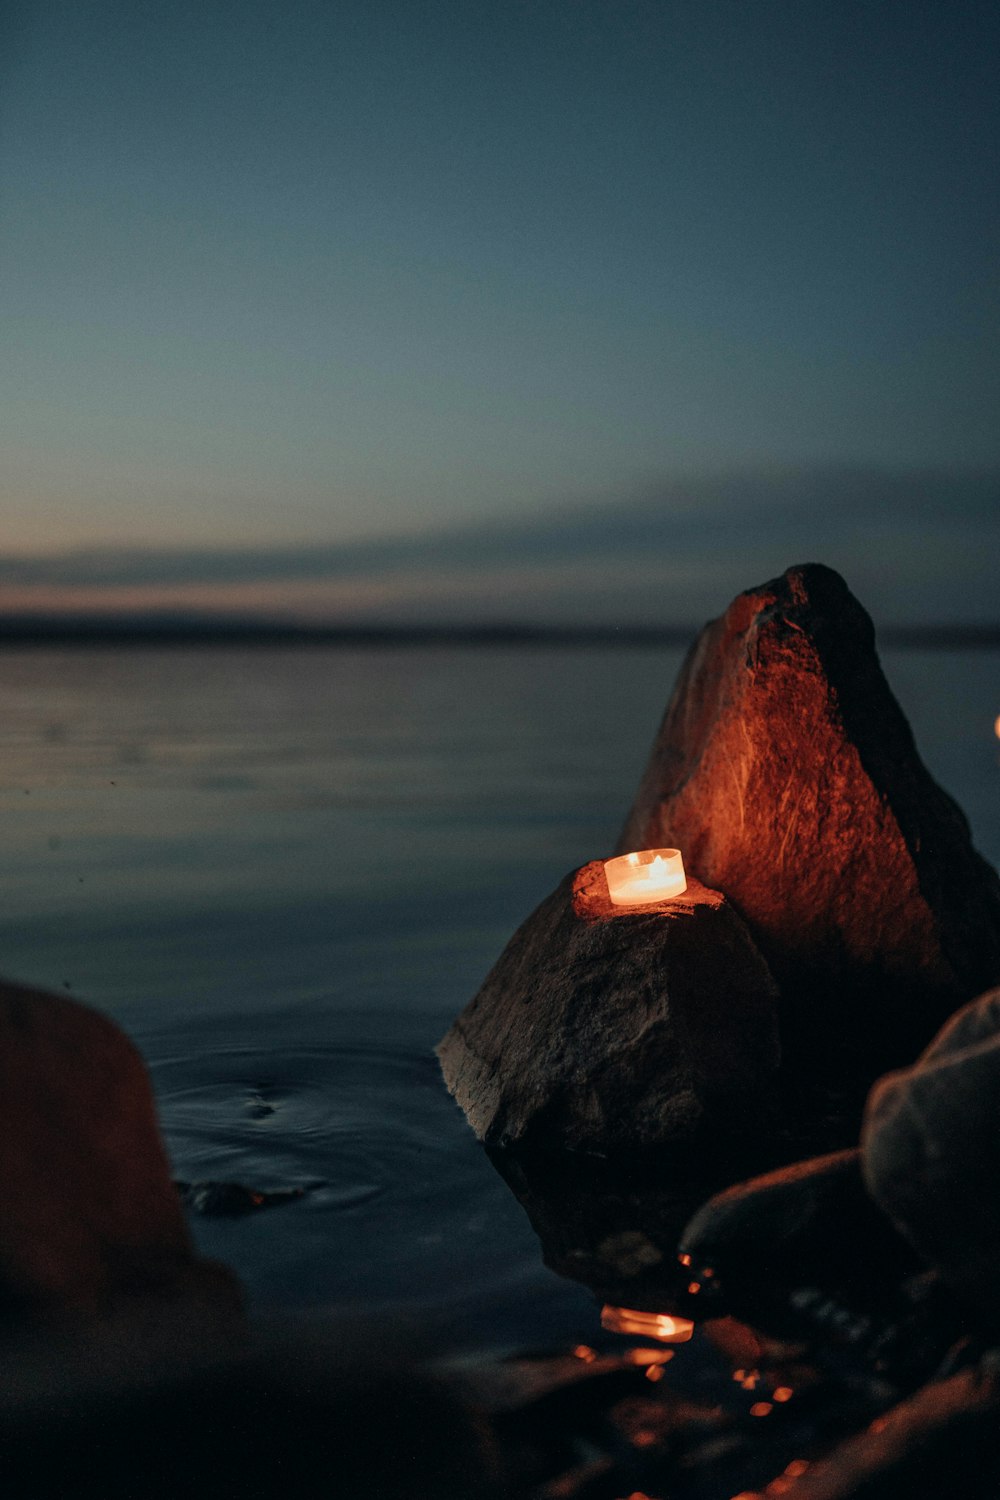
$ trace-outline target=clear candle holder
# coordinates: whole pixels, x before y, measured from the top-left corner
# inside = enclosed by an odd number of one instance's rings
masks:
[[[659,902],[681,894],[686,890],[687,884],[681,852],[677,849],[666,848],[632,852],[605,862],[604,868],[611,903],[620,906],[635,906]]]

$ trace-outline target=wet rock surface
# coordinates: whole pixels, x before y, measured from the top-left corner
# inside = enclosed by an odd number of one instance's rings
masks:
[[[74,1000],[0,982],[0,1311],[7,1321],[21,1317],[108,1313],[123,1302],[193,1300],[226,1313],[237,1309],[236,1281],[223,1268],[196,1258],[169,1173],[145,1066],[129,1039],[108,1019]]]
[[[694,1139],[719,1133],[738,1135],[771,1113],[778,1060],[775,987],[767,968],[744,925],[724,897],[692,880],[685,895],[637,911],[611,905],[601,862],[595,861],[570,875],[517,931],[477,994],[437,1048],[445,1079],[480,1139],[493,1147],[540,1144],[602,1151]]]
[[[955,1008],[1000,978],[1000,880],[972,846],[965,815],[928,773],[877,659],[872,622],[836,572],[808,564],[739,596],[722,617],[706,626],[685,662],[619,844],[621,850],[678,845],[690,870],[733,902],[764,952],[782,991],[782,1044],[797,1082],[824,1076],[853,1089],[858,1101],[879,1072],[908,1061]]]
[[[996,1274],[1000,1226],[1000,988],[986,994],[955,1015],[913,1067],[890,1074],[876,1083],[867,1105],[862,1135],[865,1179],[872,1197],[925,1259],[969,1305],[1000,1317],[1000,1290]]]
[[[303,1187],[269,1190],[248,1187],[239,1183],[205,1180],[192,1183],[178,1181],[174,1184],[186,1206],[192,1211],[207,1217],[241,1217],[263,1209],[276,1207],[302,1199],[307,1191]]]

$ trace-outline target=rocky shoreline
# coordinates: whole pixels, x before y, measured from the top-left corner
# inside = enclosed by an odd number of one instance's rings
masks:
[[[426,1363],[395,1330],[324,1322],[283,1330],[247,1320],[233,1273],[196,1255],[182,1210],[238,1216],[281,1206],[301,1193],[261,1193],[237,1183],[173,1183],[143,1061],[117,1026],[74,1000],[0,983],[0,1475],[12,1497],[271,1496],[280,1485],[300,1493],[514,1500],[895,1500],[937,1500],[945,1486],[987,1500],[1000,1492],[1000,1298],[992,1272],[1000,1240],[995,1158],[1000,1148],[1000,880],[973,848],[963,814],[927,773],[878,663],[870,620],[836,574],[812,564],[741,596],[694,644],[671,701],[618,848],[681,847],[692,878],[685,896],[637,911],[610,905],[599,860],[575,870],[522,926],[438,1049],[445,1078],[494,1165],[526,1208],[548,1264],[620,1312],[574,1348]]]

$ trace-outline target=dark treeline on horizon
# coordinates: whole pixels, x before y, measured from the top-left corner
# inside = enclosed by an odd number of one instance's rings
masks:
[[[0,615],[0,645],[131,646],[237,646],[340,645],[346,647],[455,646],[662,646],[687,647],[700,629],[692,624],[589,624],[573,625],[505,623],[407,624],[403,623],[314,625],[283,621],[129,616],[115,617]],[[1000,623],[888,625],[877,630],[882,645],[909,648],[965,649],[1000,647]]]

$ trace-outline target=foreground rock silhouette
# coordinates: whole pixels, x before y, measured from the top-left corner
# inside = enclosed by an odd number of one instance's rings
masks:
[[[778,1059],[775,985],[742,921],[720,894],[692,882],[683,896],[637,911],[611,905],[600,861],[571,874],[519,929],[480,989],[437,1049],[445,1079],[481,1140],[494,1147],[557,1146],[590,1149],[639,1148],[720,1133],[739,1134],[769,1113]]]
[[[1000,1245],[1000,1034],[1000,988],[979,997],[953,1017],[913,1066],[887,1075],[876,1084],[867,1102],[862,1137],[865,1182],[872,1197],[929,1265],[933,1265],[964,1303],[1000,1325],[1000,1292],[996,1271]]]
[[[195,1257],[158,1129],[150,1083],[141,1057],[123,1032],[107,1018],[68,998],[0,982],[0,1321],[6,1323],[129,1313],[199,1308],[204,1317],[234,1315],[240,1302],[235,1279],[222,1267]]]
[[[954,1009],[1000,979],[1000,884],[996,872],[975,852],[963,812],[929,775],[877,659],[872,621],[839,576],[827,567],[810,563],[737,597],[722,617],[706,626],[688,654],[619,843],[619,850],[680,846],[688,869],[727,897],[745,919],[771,967],[782,993],[782,1041],[792,1069],[810,1076],[820,1072],[863,1093],[878,1072],[909,1060]]]

